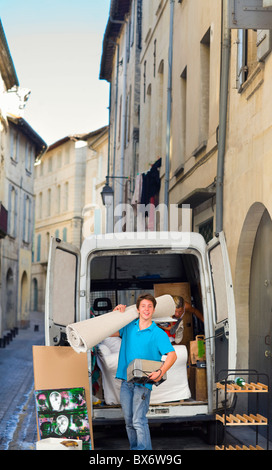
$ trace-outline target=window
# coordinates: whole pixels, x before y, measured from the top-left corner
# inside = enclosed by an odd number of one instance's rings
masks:
[[[32,234],[31,235],[32,223],[31,212],[32,202],[29,196],[25,194],[24,197],[23,217],[23,239],[26,243],[30,243]]]
[[[144,66],[143,82],[143,98],[145,104],[146,96],[146,71],[147,63],[145,59]]]
[[[62,157],[61,152],[58,152],[57,157],[57,168],[61,168],[62,164]]]
[[[15,159],[18,163],[19,160],[20,150],[20,136],[18,132],[16,135],[16,145],[15,143],[16,149]]]
[[[70,155],[69,148],[68,148],[66,149],[65,150],[65,164],[69,164],[70,162]]]
[[[39,210],[38,215],[39,213],[39,219],[42,219],[42,213],[43,199],[43,195],[41,191],[39,194],[39,204],[38,208]]]
[[[51,214],[51,189],[48,189],[47,194],[47,216],[50,216]]]
[[[207,244],[213,237],[213,218],[212,218],[208,220],[201,224],[200,224],[199,228],[199,232],[204,238]]]
[[[247,70],[248,72],[247,65],[247,30],[239,29],[237,33],[237,77],[236,82],[238,91],[242,90],[241,89],[242,84],[246,81],[247,77]]]
[[[187,66],[186,66],[183,71],[181,75],[181,112],[180,117],[181,115],[181,134],[180,132],[181,138],[180,140],[181,144],[181,155],[183,160],[182,163],[184,163],[186,159],[186,128],[187,106]]]
[[[31,157],[30,146],[28,142],[26,140],[25,147],[25,167],[26,171],[30,172],[31,168]]]
[[[135,5],[134,0],[132,2],[131,12],[130,25],[130,47],[132,47],[134,43],[134,34],[135,16]]]
[[[68,209],[69,192],[69,184],[70,183],[66,182],[64,188],[64,210],[67,211]]]
[[[200,94],[200,122],[199,143],[201,144],[206,141],[207,141],[209,133],[209,112],[210,90],[210,27],[203,37],[200,44],[200,65],[201,69],[200,74],[200,87],[201,85]]]
[[[126,105],[126,126],[125,135],[126,141],[126,145],[127,147],[130,140],[130,134],[131,116],[131,86],[130,84],[129,92],[127,96]]]
[[[8,219],[8,231],[9,235],[15,238],[17,234],[17,213],[18,195],[18,191],[13,185],[9,185],[8,206],[8,214],[9,212]]]
[[[66,242],[67,242],[67,228],[64,228],[63,231],[63,241]]]
[[[153,57],[153,75],[155,78],[156,74],[156,53],[157,41],[155,38],[154,42]]]
[[[19,160],[19,151],[20,139],[19,135],[15,130],[15,128],[11,127],[10,126],[10,131],[9,135],[10,139],[10,157],[14,162],[18,162]]]
[[[57,187],[57,213],[60,213],[61,209],[61,187],[59,184]]]
[[[267,30],[251,30],[239,29],[237,32],[237,67],[236,86],[239,93],[241,93],[244,89],[243,85],[249,78],[255,74],[251,73],[256,69],[258,62],[263,62],[272,49],[272,38],[271,31]]]
[[[163,127],[163,110],[164,88],[164,61],[162,60],[158,68],[157,92],[156,101],[156,105],[157,109],[156,113],[157,115],[156,124],[156,155],[162,155],[163,151],[163,134],[164,136]]]
[[[10,148],[10,158],[13,159],[14,159],[14,132],[13,128],[10,128],[9,136]]]
[[[120,97],[119,108],[119,120],[118,137],[118,142],[122,141],[121,140],[121,130],[122,114],[122,96]]]
[[[48,172],[52,172],[52,157],[49,157],[48,160]]]
[[[41,258],[41,235],[40,233],[37,237],[37,252],[36,261],[39,262],[40,262]]]

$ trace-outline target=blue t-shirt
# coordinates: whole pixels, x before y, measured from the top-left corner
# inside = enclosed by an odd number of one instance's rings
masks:
[[[122,339],[117,369],[116,378],[120,379],[127,380],[127,366],[135,359],[142,359],[160,361],[162,356],[174,350],[174,349],[166,333],[153,322],[150,327],[140,330],[139,325],[139,319],[134,320],[119,331],[120,336]],[[147,388],[152,389],[152,384],[145,384]]]

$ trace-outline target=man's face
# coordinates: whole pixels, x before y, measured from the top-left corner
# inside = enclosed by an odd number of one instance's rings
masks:
[[[176,308],[175,311],[175,316],[176,318],[180,318],[183,312],[183,309],[181,308]]]
[[[138,311],[139,313],[139,315],[142,319],[147,320],[151,319],[155,309],[154,308],[152,301],[145,299],[143,299],[140,303]]]

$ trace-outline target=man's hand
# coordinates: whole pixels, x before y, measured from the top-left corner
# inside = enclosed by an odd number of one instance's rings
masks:
[[[116,311],[117,310],[123,313],[125,311],[126,307],[126,305],[120,304],[116,306],[113,311]]]
[[[158,371],[154,371],[148,375],[149,379],[153,381],[153,382],[157,382],[160,381],[163,375],[162,370],[160,369],[156,370]]]

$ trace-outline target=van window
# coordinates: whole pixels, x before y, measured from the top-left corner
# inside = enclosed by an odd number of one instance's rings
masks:
[[[56,260],[54,264],[54,279],[55,281],[52,286],[53,320],[55,324],[66,326],[71,323],[75,323],[75,315],[76,283],[76,279],[70,274],[76,272],[77,259],[76,255],[61,249],[56,249],[55,256],[56,256]]]

